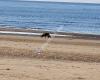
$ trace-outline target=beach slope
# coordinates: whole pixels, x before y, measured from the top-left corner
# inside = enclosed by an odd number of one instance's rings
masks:
[[[33,36],[15,35],[9,35],[1,34],[0,37],[0,79],[5,80],[100,80],[100,40],[89,39],[85,39],[81,38],[82,39],[70,37],[63,38],[57,37],[50,40],[46,39],[48,38],[42,38],[37,36]]]

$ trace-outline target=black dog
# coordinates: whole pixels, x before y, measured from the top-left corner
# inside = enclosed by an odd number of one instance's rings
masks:
[[[51,37],[50,33],[46,32],[47,33],[44,33],[40,36],[42,37],[46,37],[44,38],[48,37],[46,38],[51,38]]]

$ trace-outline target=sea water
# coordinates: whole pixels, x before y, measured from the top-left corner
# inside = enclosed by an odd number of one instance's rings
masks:
[[[30,1],[12,0],[0,0],[0,27],[9,27],[14,28],[31,29],[41,29],[55,31],[60,27],[62,27],[62,29],[58,31],[64,32],[79,33],[92,34],[96,34],[100,35],[100,4],[94,4],[80,3],[76,3],[54,2],[46,2]]]

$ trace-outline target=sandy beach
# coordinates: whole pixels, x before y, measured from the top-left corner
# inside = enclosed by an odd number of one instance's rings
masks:
[[[100,64],[100,42],[99,38],[94,39],[86,38],[88,39],[82,38],[76,38],[78,37],[73,38],[72,35],[70,38],[69,36],[65,38],[66,37],[58,37],[49,39],[45,38],[42,38],[38,36],[32,36],[18,35],[4,34],[0,34],[0,79],[5,80],[100,80],[100,68],[99,70]]]
[[[91,63],[83,62],[61,61],[47,60],[35,59],[19,58],[9,58],[5,57],[7,58],[0,58],[0,79],[3,80],[100,80],[100,63]]]

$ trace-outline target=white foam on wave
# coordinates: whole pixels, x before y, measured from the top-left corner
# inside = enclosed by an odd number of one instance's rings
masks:
[[[9,34],[22,35],[37,35],[39,36],[43,33],[38,33],[26,32],[20,32],[8,31],[0,31],[1,34]],[[69,35],[65,35],[55,34],[51,34],[51,36],[58,36],[62,37],[67,36],[71,36]]]
[[[0,33],[7,34],[15,34],[26,35],[24,34],[29,35],[41,35],[41,33],[36,33],[24,32],[19,32],[7,31],[0,31]]]

